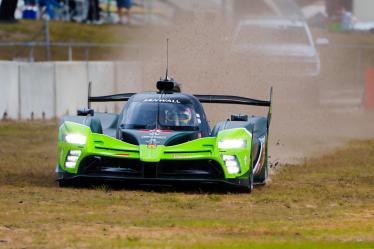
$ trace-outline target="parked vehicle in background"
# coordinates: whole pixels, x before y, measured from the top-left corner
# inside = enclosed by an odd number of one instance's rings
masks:
[[[374,33],[374,21],[359,21],[353,24],[353,29],[354,31],[369,32]]]
[[[320,60],[311,31],[306,22],[302,20],[297,20],[280,17],[272,17],[270,18],[252,18],[240,20],[236,28],[231,51],[237,56],[241,57],[254,58],[262,57],[266,59],[267,66],[275,63],[275,67],[282,72],[284,68],[287,71],[291,70],[296,74],[315,76],[319,75],[320,71]]]

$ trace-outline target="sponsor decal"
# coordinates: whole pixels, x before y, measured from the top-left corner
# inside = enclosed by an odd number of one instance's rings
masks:
[[[141,132],[145,132],[148,134],[140,136],[143,139],[152,139],[150,138],[164,140],[168,137],[161,135],[161,133],[169,133],[173,131],[169,130],[163,130],[155,129],[153,130],[140,130]]]
[[[129,154],[116,154],[115,156],[128,157],[129,157]]]
[[[174,158],[177,159],[186,159],[191,158],[198,157],[200,156],[186,156],[178,155],[174,155]]]
[[[157,148],[157,144],[149,144],[147,145],[148,149],[156,149]]]
[[[152,132],[165,133],[169,133],[174,131],[170,130],[165,130],[155,129],[153,130],[137,130],[140,132]]]
[[[150,139],[151,138],[164,140],[168,137],[164,136],[152,135],[145,135],[140,137],[142,138],[140,139]]]
[[[160,103],[166,103],[181,104],[181,102],[177,99],[161,99],[147,98],[149,99],[144,99],[143,102],[147,102]]]

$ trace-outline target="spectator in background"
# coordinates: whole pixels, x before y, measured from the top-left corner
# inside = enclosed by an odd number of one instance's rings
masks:
[[[37,5],[36,0],[24,0],[24,7],[22,11],[22,18],[24,19],[28,19],[33,20],[37,19]]]
[[[124,9],[126,10],[127,20],[128,23],[131,23],[131,14],[132,0],[117,0],[117,11],[119,19],[119,23],[125,24],[123,17],[124,18],[123,8]]]
[[[100,11],[99,0],[88,0],[88,10],[87,17],[85,20],[85,22],[93,23],[97,24],[101,24],[100,19]]]
[[[74,18],[76,14],[76,1],[74,0],[69,0],[68,2],[69,12],[69,16],[71,21],[74,21]]]
[[[340,11],[341,19],[341,26],[343,31],[349,31],[353,29],[353,17],[352,13],[346,10],[344,6],[342,6]]]
[[[62,3],[61,5],[58,1],[54,0],[39,0],[40,17],[43,17],[44,14],[48,14],[47,15],[49,19],[54,19],[55,15],[54,7],[55,8],[60,8],[64,5]]]

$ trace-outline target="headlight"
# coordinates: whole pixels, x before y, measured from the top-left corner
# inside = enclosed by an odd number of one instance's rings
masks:
[[[81,151],[79,150],[71,150],[73,151],[69,151],[65,164],[65,168],[69,168],[71,169],[75,168],[78,160],[79,160],[79,156],[81,155]]]
[[[85,145],[87,140],[86,136],[79,134],[69,134],[65,136],[66,143],[67,142],[73,144]]]
[[[230,140],[222,140],[218,142],[218,148],[221,149],[232,149],[245,148],[247,145],[247,141],[242,139],[234,139]]]
[[[236,156],[227,155],[223,155],[222,158],[224,162],[226,167],[229,174],[237,174],[241,172],[240,165],[238,161]]]

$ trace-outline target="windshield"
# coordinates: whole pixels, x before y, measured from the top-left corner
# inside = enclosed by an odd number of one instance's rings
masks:
[[[188,104],[163,103],[145,102],[134,102],[130,104],[130,105],[125,116],[122,121],[126,129],[154,129],[156,128],[172,130],[190,130],[188,131],[198,130],[197,116],[192,105]]]
[[[268,26],[264,26],[246,25],[241,28],[236,41],[238,45],[248,44],[257,45],[281,45],[302,44],[306,45],[309,44],[308,38],[306,32],[302,27],[284,26],[280,27]]]

